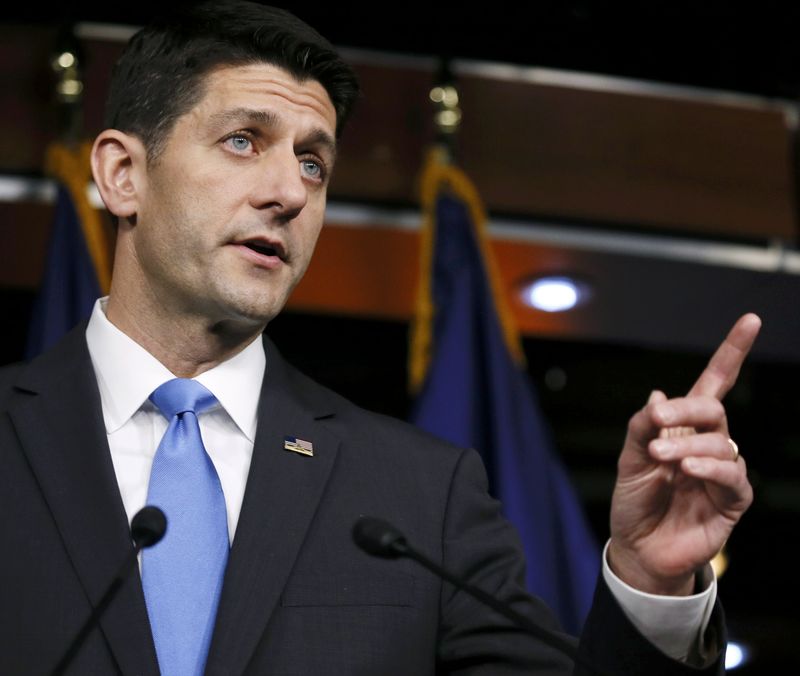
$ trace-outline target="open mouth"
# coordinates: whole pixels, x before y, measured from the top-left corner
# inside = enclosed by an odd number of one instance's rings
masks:
[[[242,245],[261,255],[275,257],[285,261],[285,253],[280,244],[267,242],[262,240],[249,240],[239,243]]]
[[[265,255],[274,256],[278,255],[274,247],[258,244],[251,242],[246,242],[245,245],[252,250]]]

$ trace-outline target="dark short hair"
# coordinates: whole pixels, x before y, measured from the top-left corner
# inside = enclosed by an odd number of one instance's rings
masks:
[[[284,69],[299,81],[316,80],[325,88],[336,112],[336,135],[340,134],[358,93],[358,82],[352,69],[341,58],[330,43],[312,28],[287,11],[242,0],[227,0],[205,3],[158,20],[134,34],[114,68],[105,113],[105,126],[134,134],[141,139],[147,150],[148,161],[154,161],[160,153],[177,119],[197,104],[204,94],[205,76],[216,67],[261,63],[267,63]]]

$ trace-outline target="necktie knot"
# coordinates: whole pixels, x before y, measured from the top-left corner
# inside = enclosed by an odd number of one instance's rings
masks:
[[[151,395],[150,399],[166,418],[170,420],[177,415],[189,411],[198,414],[213,406],[217,401],[213,394],[200,383],[194,380],[181,378],[177,378],[161,384]]]

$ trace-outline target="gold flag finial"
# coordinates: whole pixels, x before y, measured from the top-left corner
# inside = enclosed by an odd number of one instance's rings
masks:
[[[57,38],[53,53],[50,60],[51,68],[55,76],[55,98],[58,105],[59,125],[59,139],[71,145],[78,145],[82,138],[82,107],[84,87],[82,79],[82,58],[81,45],[74,35],[71,24],[62,28]]]
[[[436,108],[435,121],[439,133],[444,134],[455,134],[459,128],[462,114],[459,105],[459,95],[457,90],[453,84],[437,85],[430,91],[430,99],[434,104]]]
[[[456,146],[455,141],[456,135],[459,130],[462,117],[462,112],[460,106],[460,98],[455,79],[450,67],[449,59],[442,57],[434,85],[429,93],[429,98],[434,107],[434,122],[436,130],[436,144],[442,156],[442,160],[448,163],[453,161]]]

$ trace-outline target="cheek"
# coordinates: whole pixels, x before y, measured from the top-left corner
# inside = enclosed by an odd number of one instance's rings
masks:
[[[143,269],[147,271],[149,275],[159,277],[170,276],[182,267],[179,258],[180,248],[174,245],[174,238],[167,229],[168,222],[148,221],[146,225],[138,225],[134,232],[134,244],[137,256]]]
[[[228,230],[227,235],[235,234],[237,228],[236,224],[258,222],[259,216],[253,213],[249,197],[252,191],[252,184],[256,181],[248,173],[240,170],[234,171],[224,168],[217,171],[205,173],[195,178],[192,186],[189,207],[196,217],[209,225],[216,235],[225,235],[224,231]]]
[[[227,167],[209,166],[205,170],[196,172],[185,177],[186,183],[198,199],[205,200],[213,198],[223,198],[234,194],[245,181],[241,171],[230,171]]]
[[[321,232],[323,215],[321,213],[314,224],[310,224],[304,231],[302,237],[302,255],[303,267],[302,271],[304,272],[308,265],[313,255]]]
[[[204,245],[202,235],[205,230],[204,221],[210,215],[196,199],[189,199],[179,192],[160,195],[160,199],[149,202],[146,210],[133,232],[135,246],[143,266],[150,269],[151,273],[169,277],[182,277],[192,268]]]

